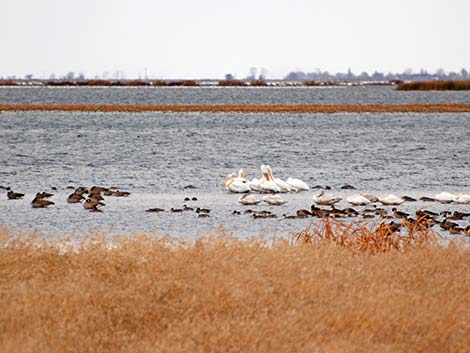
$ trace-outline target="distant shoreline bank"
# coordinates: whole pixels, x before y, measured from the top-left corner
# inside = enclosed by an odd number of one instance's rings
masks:
[[[62,104],[33,104],[29,105],[19,104],[0,104],[0,111],[77,111],[100,112],[210,112],[233,113],[231,112],[250,113],[347,113],[405,113],[409,112],[424,113],[455,113],[470,112],[470,104],[458,103],[453,104],[402,104],[392,105],[388,104],[372,105],[321,105],[317,104],[307,105],[198,105],[147,105],[141,104],[127,105],[105,104],[88,104],[84,105]]]

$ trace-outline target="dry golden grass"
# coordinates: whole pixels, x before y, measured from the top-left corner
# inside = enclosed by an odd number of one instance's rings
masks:
[[[44,242],[27,235],[18,236],[5,229],[0,231],[0,352],[11,352],[467,352],[470,345],[470,249],[453,245],[446,247],[438,245],[427,231],[400,247],[372,246],[383,251],[359,248],[347,241],[338,241],[347,232],[376,241],[387,237],[388,230],[369,231],[362,225],[344,225],[326,222],[293,236],[291,240],[238,240],[220,231],[215,235],[189,243],[147,235],[126,236],[115,239],[111,245],[103,238],[91,237],[70,248],[65,241]]]
[[[268,112],[291,113],[327,113],[350,112],[363,113],[367,112],[372,113],[397,113],[408,112],[431,113],[447,113],[470,112],[470,104],[458,103],[460,104],[423,104],[401,105],[58,105],[49,104],[33,105],[7,104],[0,104],[0,111],[72,111],[113,112],[117,111],[126,112],[141,112],[152,111],[175,112],[238,112],[247,113]]]
[[[397,86],[397,90],[409,91],[410,90],[470,90],[470,80],[449,80],[445,81],[416,81],[412,82],[402,83]]]

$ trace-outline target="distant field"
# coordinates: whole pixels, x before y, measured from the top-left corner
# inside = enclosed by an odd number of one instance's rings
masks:
[[[10,104],[0,104],[0,111],[77,111],[116,112],[114,111],[129,112],[161,111],[166,112],[237,112],[250,113],[263,112],[308,113],[367,112],[373,113],[406,112],[441,113],[470,112],[470,104],[454,103],[456,104],[418,104],[396,105],[305,105],[144,105],[140,104],[134,105],[74,105],[52,104],[32,105]]]
[[[291,240],[239,240],[221,232],[187,243],[168,238],[159,239],[153,235],[131,235],[115,238],[112,248],[101,236],[90,237],[71,247],[67,241],[41,241],[28,234],[12,236],[11,230],[0,230],[0,352],[314,352],[466,352],[470,346],[470,248],[456,245],[440,246],[426,230],[410,230],[410,237],[400,237],[386,229],[366,231],[363,225],[344,225],[325,222],[317,227],[295,234]]]
[[[402,91],[419,90],[423,91],[436,90],[470,90],[470,80],[456,80],[454,81],[418,81],[403,83],[399,84],[396,89]]]

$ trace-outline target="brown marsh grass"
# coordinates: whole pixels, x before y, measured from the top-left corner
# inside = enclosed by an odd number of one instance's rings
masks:
[[[254,113],[270,112],[287,113],[336,113],[340,112],[363,113],[402,113],[406,112],[429,113],[449,113],[470,112],[470,104],[458,103],[454,104],[420,104],[398,105],[141,105],[143,104],[135,105],[74,105],[52,104],[31,105],[13,104],[0,104],[0,111],[79,111],[102,112],[142,112],[151,111],[174,112],[231,112]]]
[[[374,229],[362,224],[345,225],[326,221],[292,236],[291,240],[237,239],[220,231],[212,236],[202,237],[193,242],[178,241],[169,237],[159,238],[153,235],[131,235],[115,238],[110,245],[104,236],[89,237],[72,246],[66,241],[44,241],[27,234],[19,235],[5,229],[0,231],[0,351],[5,352],[467,352],[470,344],[470,249],[452,244],[444,247],[435,242],[431,233],[417,230],[412,241],[391,241],[400,246],[375,245],[368,249],[354,244],[353,237],[368,237],[369,242],[384,240],[390,235],[386,229]]]
[[[470,90],[470,80],[452,80],[444,81],[438,80],[440,81],[418,81],[403,83],[399,84],[396,89],[404,91],[415,90]]]

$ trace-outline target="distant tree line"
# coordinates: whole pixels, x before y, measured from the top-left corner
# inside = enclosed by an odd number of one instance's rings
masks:
[[[294,71],[289,73],[284,79],[290,81],[392,81],[396,80],[400,81],[433,80],[463,80],[470,79],[470,74],[466,69],[462,68],[459,72],[446,72],[442,69],[438,69],[435,73],[431,73],[423,69],[419,73],[414,73],[410,68],[401,73],[390,73],[374,72],[370,74],[367,72],[363,72],[359,74],[355,74],[350,70],[346,73],[338,73],[332,74],[327,71],[317,70],[313,72]]]

